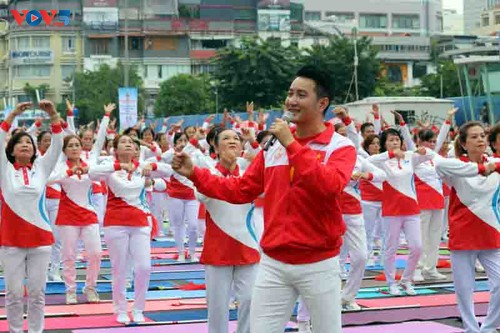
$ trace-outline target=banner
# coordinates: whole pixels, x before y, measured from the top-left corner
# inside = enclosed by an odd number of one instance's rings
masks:
[[[136,88],[119,88],[119,109],[120,131],[121,131],[133,126],[137,123],[138,119],[138,92]]]

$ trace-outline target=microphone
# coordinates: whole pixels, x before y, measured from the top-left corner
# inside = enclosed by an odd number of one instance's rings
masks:
[[[268,151],[269,148],[274,145],[274,144],[277,140],[276,136],[274,135],[271,136],[271,137],[266,143],[263,149],[264,151]],[[293,119],[293,113],[292,113],[288,111],[284,111],[282,118],[282,120],[283,120],[288,123]]]

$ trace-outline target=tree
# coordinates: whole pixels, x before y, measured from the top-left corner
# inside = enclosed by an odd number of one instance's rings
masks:
[[[45,98],[45,92],[51,88],[48,84],[41,84],[37,86],[32,86],[28,83],[25,83],[25,85],[23,88],[23,90],[28,97],[29,97],[31,102],[33,102],[33,104],[36,104],[37,100],[37,96],[36,92],[38,89],[40,100]]]
[[[421,78],[421,94],[424,96],[430,96],[438,98],[445,97],[443,98],[461,96],[460,85],[458,80],[456,65],[450,60],[446,60],[439,63],[437,73],[427,74]],[[441,86],[443,91],[441,97]]]
[[[386,76],[381,76],[377,81],[377,83],[374,89],[373,96],[383,97],[386,96],[420,96],[420,86],[412,87],[404,87],[404,85],[400,83],[390,82]]]
[[[118,106],[118,88],[124,87],[124,70],[123,66],[120,62],[116,67],[112,68],[107,65],[103,65],[96,71],[88,71],[81,73],[75,73],[75,79],[74,86],[76,99],[75,104],[79,111],[78,115],[80,124],[85,124],[98,118],[102,117],[104,112],[103,105],[110,103],[114,103]],[[138,74],[135,67],[131,67],[129,73],[129,86],[138,88],[138,111],[143,110],[144,102],[144,94],[142,86],[142,80]]]
[[[313,65],[326,71],[331,79],[335,103],[342,103],[356,100],[353,78],[354,68],[354,43],[352,39],[344,36],[332,36],[328,45],[313,45],[301,59],[302,64]],[[376,58],[377,54],[377,50],[371,46],[371,39],[364,36],[357,40],[358,66],[358,76],[359,98],[361,99],[372,95],[376,85],[377,78],[380,72],[380,61]]]
[[[159,117],[166,116],[197,114],[210,113],[213,109],[213,101],[211,94],[210,82],[208,76],[194,76],[187,74],[180,74],[160,83],[160,91],[156,100],[155,109],[155,115]]]
[[[264,108],[281,106],[285,98],[291,80],[297,68],[297,59],[299,52],[295,46],[283,47],[280,39],[269,39],[265,41],[256,38],[242,39],[240,46],[229,46],[219,50],[215,61],[216,69],[214,77],[218,83],[218,92],[223,106],[244,109],[246,101],[254,101],[254,105],[258,108]]]

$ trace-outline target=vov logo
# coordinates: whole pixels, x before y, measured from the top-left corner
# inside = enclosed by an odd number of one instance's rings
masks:
[[[46,26],[68,26],[70,22],[71,10],[29,10],[22,10],[22,14],[17,10],[11,10],[12,15],[19,26],[21,26],[24,20],[31,26],[37,26],[44,22]],[[54,21],[56,14],[58,20]]]

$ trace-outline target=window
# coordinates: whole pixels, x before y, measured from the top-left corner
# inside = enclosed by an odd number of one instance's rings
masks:
[[[485,16],[487,17],[482,17],[482,24],[480,25],[485,26],[489,26],[489,17]]]
[[[392,23],[392,27],[395,29],[414,29],[412,30],[420,29],[420,20],[418,15],[393,15]]]
[[[75,38],[73,37],[62,37],[62,48],[63,52],[72,53],[76,52],[75,51]]]
[[[163,74],[162,65],[158,65],[157,67],[158,67],[157,77],[161,79],[163,78]]]
[[[32,44],[33,48],[45,49],[49,49],[50,47],[50,37],[32,37]]]
[[[373,29],[386,29],[387,27],[387,15],[383,14],[364,14],[360,15],[360,28]]]
[[[500,14],[496,14],[495,17],[495,25],[499,25],[500,23]]]
[[[61,65],[61,75],[63,80],[71,80],[73,77],[75,70],[75,66],[73,65]]]
[[[305,21],[320,21],[321,19],[321,12],[319,11],[306,11],[305,14]]]
[[[418,79],[419,78],[420,78],[427,74],[427,65],[424,63],[414,63],[413,68],[413,77]]]
[[[20,37],[16,39],[17,41],[17,50],[26,50],[30,49],[30,37]]]
[[[130,39],[129,49],[132,50],[140,50],[140,39],[134,37]]]
[[[14,75],[16,78],[49,77],[50,77],[51,73],[51,66],[49,65],[25,65],[21,66],[15,66],[14,69]]]
[[[325,13],[326,17],[336,16],[335,17],[337,21],[337,22],[344,23],[352,21],[355,18],[354,13],[338,12],[334,12],[328,11]]]
[[[109,39],[94,39],[96,40],[91,40],[90,45],[91,43],[91,54],[94,55],[105,55],[109,53]]]

